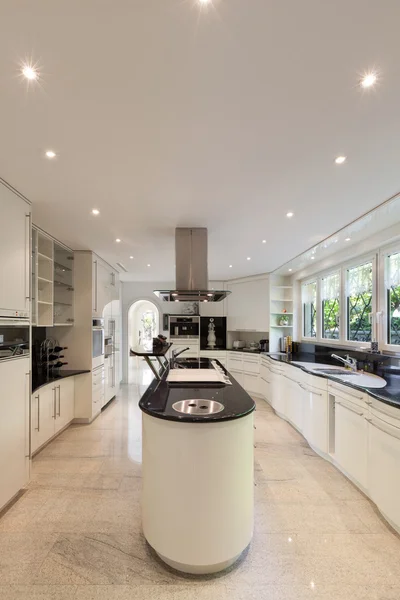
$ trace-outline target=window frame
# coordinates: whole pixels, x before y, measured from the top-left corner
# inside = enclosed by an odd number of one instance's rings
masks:
[[[400,253],[400,241],[381,248],[379,252],[379,271],[380,275],[379,288],[379,304],[377,316],[378,320],[377,327],[379,344],[379,348],[387,352],[391,352],[396,354],[400,354],[400,345],[390,344],[388,342],[388,317],[387,294],[388,289],[386,286],[386,258],[390,255],[396,253]]]
[[[348,321],[348,316],[347,295],[346,291],[347,285],[347,270],[371,262],[372,264],[372,280],[371,329],[371,340],[373,339],[375,330],[377,339],[379,339],[379,335],[376,326],[376,321],[375,317],[377,310],[377,258],[377,254],[375,251],[373,254],[369,254],[358,257],[341,265],[342,271],[342,288],[343,314],[345,326],[343,333],[343,344],[350,347],[362,348],[362,349],[371,347],[371,342],[352,341],[347,339]]]
[[[341,267],[320,274],[319,279],[320,296],[319,301],[320,314],[321,318],[320,323],[320,338],[322,342],[329,343],[331,342],[336,343],[340,342],[342,335],[342,278]],[[339,336],[337,339],[331,338],[327,338],[323,336],[324,330],[324,316],[322,292],[322,288],[323,286],[322,281],[330,276],[339,274],[339,324],[338,328],[339,332]]]
[[[301,341],[318,343],[322,345],[347,347],[352,348],[370,348],[371,342],[350,341],[346,339],[348,326],[347,320],[348,316],[346,286],[347,288],[347,270],[359,266],[368,262],[372,262],[372,313],[373,317],[372,322],[372,328],[375,328],[376,334],[380,347],[382,346],[382,338],[377,326],[375,324],[375,318],[380,302],[378,298],[378,274],[377,267],[379,250],[374,250],[372,253],[364,254],[345,262],[341,263],[322,271],[320,271],[300,281],[301,291],[303,286],[316,281],[317,285],[317,298],[316,333],[316,337],[312,338],[304,336],[304,317],[302,293],[301,294]],[[322,287],[322,279],[339,272],[340,287],[339,302],[340,300],[339,321],[339,339],[322,338],[323,330]],[[400,352],[399,347],[396,352]],[[399,247],[400,243],[396,245]]]
[[[314,342],[318,340],[319,327],[318,318],[319,314],[318,307],[318,277],[314,275],[314,277],[301,281],[300,292],[301,316],[301,337],[302,341]],[[304,314],[303,291],[303,286],[309,285],[316,282],[316,320],[315,324],[316,330],[316,337],[306,337],[304,334],[305,329],[304,328],[305,324],[304,319]]]

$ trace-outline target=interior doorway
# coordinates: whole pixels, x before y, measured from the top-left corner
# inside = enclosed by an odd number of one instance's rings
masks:
[[[159,333],[160,321],[159,309],[154,303],[148,300],[138,300],[131,305],[128,312],[128,333],[129,355],[128,364],[128,379],[129,383],[139,383],[151,373],[150,369],[142,359],[136,357],[130,356],[130,349],[140,345],[151,350],[153,337],[157,337]]]

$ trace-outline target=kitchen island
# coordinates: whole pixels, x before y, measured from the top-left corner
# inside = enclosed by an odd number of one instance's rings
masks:
[[[143,531],[148,542],[164,562],[176,569],[187,573],[198,574],[216,573],[235,563],[251,541],[253,529],[253,436],[253,415],[255,404],[251,397],[221,365],[206,358],[175,361],[170,367],[187,369],[188,377],[192,367],[200,371],[213,370],[216,364],[224,377],[228,376],[230,384],[219,382],[168,382],[169,368],[160,380],[154,379],[139,403],[143,416],[143,490],[142,509]]]

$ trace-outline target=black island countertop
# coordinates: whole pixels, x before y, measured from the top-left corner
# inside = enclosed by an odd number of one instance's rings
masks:
[[[44,386],[61,380],[67,378],[91,372],[90,370],[61,370],[57,376],[49,376],[48,378],[46,374],[36,374],[32,379],[32,392],[34,392],[38,389]]]
[[[223,422],[237,419],[250,414],[255,410],[255,402],[236,380],[232,377],[226,369],[217,361],[229,378],[232,385],[205,383],[200,384],[194,383],[175,384],[171,385],[166,381],[169,369],[165,371],[160,380],[154,379],[140,400],[139,405],[142,411],[150,416],[171,421],[197,423]],[[176,402],[190,399],[204,399],[217,401],[224,405],[224,410],[218,413],[203,416],[178,413],[171,406]],[[213,368],[211,360],[202,358],[201,368]]]
[[[374,372],[370,371],[365,371],[368,373],[381,376],[388,384],[383,388],[367,388],[355,385],[349,381],[344,381],[332,376],[314,371],[303,366],[294,363],[294,361],[308,362],[316,364],[330,364],[337,367],[341,366],[336,360],[325,357],[319,359],[318,357],[309,353],[305,353],[288,355],[281,353],[263,353],[278,362],[284,363],[300,369],[317,377],[322,377],[337,383],[366,393],[372,397],[396,408],[400,408],[400,368],[381,368]],[[381,355],[381,359],[385,359],[386,355]]]

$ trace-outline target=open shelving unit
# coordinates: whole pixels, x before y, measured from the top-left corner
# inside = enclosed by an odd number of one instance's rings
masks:
[[[53,240],[53,239],[37,228],[32,228],[32,322],[33,326],[48,327],[55,325],[73,325],[73,251]]]
[[[74,321],[73,316],[73,294],[74,290],[73,271],[73,252],[55,241],[54,243],[54,325],[61,326],[65,326],[72,325]]]
[[[293,338],[293,288],[289,277],[275,276],[270,276],[270,335],[269,344],[270,352],[279,352],[279,341],[281,337],[290,336]]]

